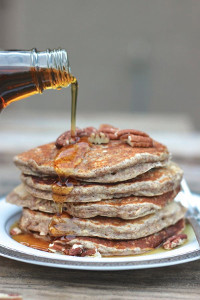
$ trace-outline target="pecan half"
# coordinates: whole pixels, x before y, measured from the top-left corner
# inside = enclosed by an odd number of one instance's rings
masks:
[[[125,129],[117,131],[117,136],[120,137],[126,134],[127,135],[141,136],[145,137],[149,137],[149,135],[141,131],[133,129]]]
[[[119,130],[119,129],[111,125],[107,124],[101,124],[99,127],[99,131],[107,133],[114,133]]]
[[[79,129],[76,129],[76,135],[75,139],[74,136],[72,139],[71,135],[71,131],[67,131],[60,135],[57,139],[55,143],[55,144],[57,148],[61,148],[71,144],[74,144],[77,140],[77,133]]]
[[[76,128],[75,137],[71,137],[71,131],[68,131],[59,136],[55,143],[57,148],[60,148],[72,144],[76,143],[82,137],[89,137],[88,140],[90,143],[97,144],[107,144],[111,140],[120,140],[127,143],[132,147],[136,147],[147,148],[153,146],[153,140],[149,136],[149,135],[141,131],[133,129],[126,129],[120,130],[113,126],[106,124],[101,124],[98,131],[95,127],[89,127],[82,129]]]
[[[98,132],[96,128],[92,127],[87,127],[83,129],[78,132],[77,135],[80,137],[90,136],[92,133],[97,133]]]
[[[60,135],[57,139],[55,144],[57,148],[61,148],[66,146],[72,144],[76,143],[82,137],[87,137],[91,135],[92,133],[96,133],[98,132],[96,128],[92,127],[88,127],[83,129],[76,128],[75,135],[75,137],[72,137],[71,135],[71,131],[67,131]]]
[[[89,142],[93,144],[107,144],[109,141],[109,137],[104,133],[100,132],[98,133],[92,133],[88,139]]]
[[[106,124],[101,124],[99,128],[99,131],[104,133],[108,136],[110,140],[117,140],[118,138],[117,133],[119,129],[113,126]]]
[[[187,235],[185,234],[179,234],[175,235],[167,239],[163,244],[163,248],[166,250],[170,250],[174,248],[183,244],[187,239]]]
[[[121,140],[125,142],[131,146],[131,147],[148,148],[153,146],[153,140],[149,137],[136,135],[130,134],[125,134],[121,136],[120,139]]]

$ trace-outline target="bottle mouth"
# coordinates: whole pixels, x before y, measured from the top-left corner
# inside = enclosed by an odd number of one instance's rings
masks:
[[[73,76],[71,74],[71,69],[69,63],[68,55],[66,51],[67,50],[61,49],[47,50],[42,52],[38,52],[36,48],[31,51],[31,59],[32,67],[36,69],[37,70],[44,68],[49,70],[49,72],[51,79],[50,79],[52,83],[52,88],[60,88],[65,87],[70,84],[73,80],[72,81]],[[43,90],[42,83],[41,79],[39,85],[41,91]]]
[[[37,49],[33,48],[31,52],[31,62],[33,67],[36,68],[44,68],[55,69],[62,72],[71,73],[71,69],[69,63],[68,55],[65,49],[56,49],[52,50],[48,49],[47,50],[42,52],[38,52]]]
[[[46,52],[47,54],[47,64],[48,68],[55,69],[62,72],[71,73],[71,69],[69,63],[68,56],[67,52],[63,49],[52,50],[52,51],[48,49]]]

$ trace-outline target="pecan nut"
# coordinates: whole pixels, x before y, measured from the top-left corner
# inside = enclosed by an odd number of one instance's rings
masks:
[[[17,227],[13,227],[10,231],[10,234],[14,236],[17,235],[21,234],[22,232],[22,231],[19,227],[15,226]]]
[[[130,134],[124,134],[120,137],[120,141],[121,140],[125,142],[131,146],[131,147],[148,148],[153,146],[153,140],[149,137],[136,135]]]
[[[57,252],[61,253],[66,255],[83,257],[88,256],[95,256],[97,253],[96,249],[89,249],[85,248],[80,244],[74,244],[71,248],[68,243],[69,241],[68,239],[63,241],[64,240],[59,239],[57,240],[56,240],[51,244],[49,246],[49,251],[56,253]]]
[[[55,143],[55,144],[57,148],[61,148],[69,145],[72,144],[77,143],[75,142],[79,139],[78,137],[78,133],[77,135],[78,130],[76,128],[76,136],[74,137],[71,136],[71,131],[67,131],[60,135],[57,139]]]
[[[65,249],[66,248],[62,245],[55,243],[49,245],[49,250],[53,252],[63,252]]]
[[[60,135],[56,141],[55,145],[56,145],[57,148],[61,148],[69,145],[72,144],[76,143],[82,137],[87,137],[91,135],[92,133],[96,133],[98,132],[96,128],[92,127],[88,127],[83,129],[76,128],[75,135],[75,137],[72,137],[71,135],[71,131],[67,131]]]
[[[83,249],[83,251],[81,255],[81,257],[90,256],[94,256],[96,254],[96,250],[94,249]]]
[[[106,124],[101,124],[99,128],[99,132],[103,132],[104,133],[108,136],[110,140],[117,140],[118,138],[117,133],[119,129],[113,126]]]
[[[133,129],[125,129],[117,131],[117,136],[120,137],[124,135],[131,135],[138,136],[149,137],[149,135],[141,131]]]
[[[98,131],[95,127],[89,127],[82,129],[76,128],[75,137],[71,137],[71,131],[68,131],[59,136],[56,142],[56,147],[59,148],[64,147],[68,145],[73,144],[80,140],[80,138],[84,137],[88,137],[88,142],[95,144],[107,144],[111,140],[120,140],[127,143],[132,147],[139,147],[144,148],[153,147],[153,140],[149,136],[149,135],[141,131],[133,129],[126,129],[120,130],[113,126],[106,124],[101,124]]]
[[[92,127],[85,127],[87,128],[79,129],[77,132],[77,136],[80,137],[87,137],[91,135],[92,133],[96,133],[98,132],[96,128]]]
[[[187,235],[185,234],[179,234],[175,235],[167,239],[163,244],[163,248],[166,250],[170,250],[185,243],[185,242],[187,239]]]
[[[80,247],[72,247],[69,251],[69,255],[74,256],[81,256],[82,252],[83,254],[83,249],[80,245]]]
[[[101,124],[99,127],[99,131],[106,133],[114,133],[118,131],[119,129],[111,125],[107,124]]]
[[[109,137],[104,133],[102,132],[98,132],[100,133],[92,133],[88,139],[89,142],[93,144],[105,144],[109,143]]]

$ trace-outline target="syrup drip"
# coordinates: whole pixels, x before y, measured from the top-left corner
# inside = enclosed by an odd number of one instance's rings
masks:
[[[71,83],[71,136],[74,137],[75,137],[76,133],[76,110],[77,104],[78,88],[78,83],[76,79],[75,81]]]
[[[72,179],[74,174],[74,169],[81,163],[84,158],[85,154],[87,153],[90,148],[90,145],[86,138],[81,138],[76,144],[72,144],[62,148],[58,151],[56,156],[54,160],[54,169],[58,176],[58,181],[55,181],[52,185],[53,199],[55,203],[57,210],[57,214],[62,214],[62,210],[63,202],[67,202],[67,196],[72,192],[74,185],[76,181]]]
[[[76,223],[77,218],[73,217],[66,213],[63,213],[61,217],[61,215],[54,215],[52,218],[52,219],[51,223],[49,227],[49,231],[50,235],[59,237],[69,235],[74,235],[76,232],[76,235],[80,235],[78,234],[82,232],[81,231],[79,227]]]

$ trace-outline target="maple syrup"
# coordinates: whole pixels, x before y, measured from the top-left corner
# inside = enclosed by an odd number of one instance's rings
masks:
[[[71,136],[74,137],[75,137],[76,133],[75,131],[76,129],[76,113],[77,105],[78,89],[78,84],[77,80],[71,83]]]
[[[76,110],[78,90],[78,83],[76,78],[71,73],[67,53],[65,50],[61,49],[50,51],[38,52],[35,48],[31,51],[0,51],[0,111],[11,103],[42,92],[48,89],[60,89],[71,85],[71,135],[75,137],[76,121]]]
[[[60,148],[54,160],[54,170],[58,176],[58,180],[53,182],[51,186],[52,189],[53,199],[57,209],[57,214],[62,214],[62,208],[63,204],[67,199],[67,195],[69,195],[73,189],[74,183],[77,184],[77,183],[73,178],[74,173],[74,169],[81,163],[85,155],[88,151],[90,149],[90,145],[88,141],[84,138],[80,138],[76,143]],[[51,221],[49,228],[53,225]]]
[[[34,237],[32,234],[28,233],[23,233],[21,234],[12,236],[13,239],[21,244],[22,244],[29,247],[43,251],[49,252],[48,251],[50,250],[48,250],[50,242],[39,238]]]

